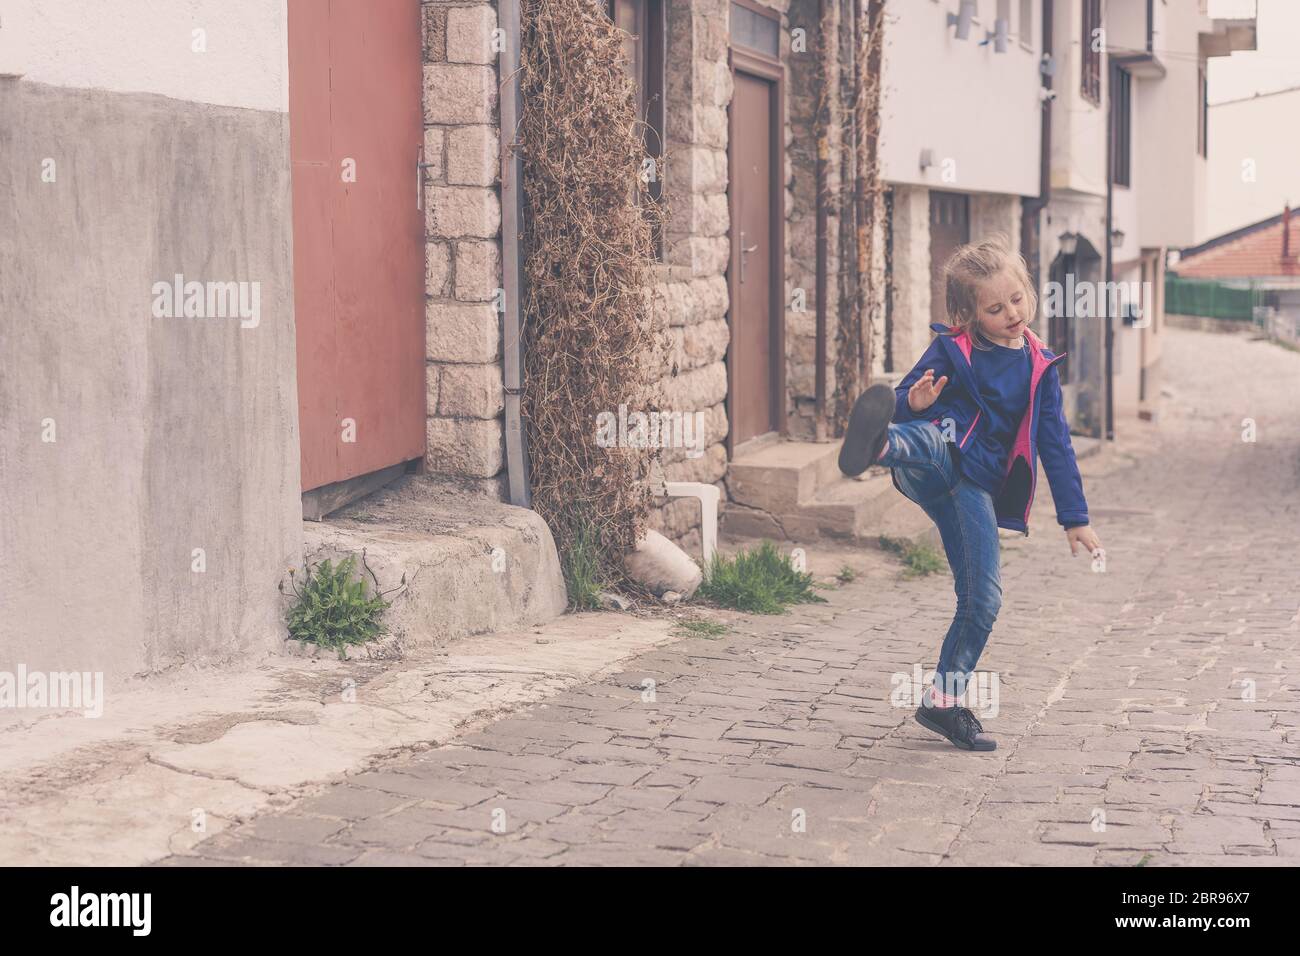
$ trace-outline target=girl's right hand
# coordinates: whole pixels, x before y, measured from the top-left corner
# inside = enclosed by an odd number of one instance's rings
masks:
[[[908,391],[908,403],[913,412],[919,413],[934,404],[949,379],[946,375],[934,381],[934,369],[927,369],[922,377],[915,382]]]

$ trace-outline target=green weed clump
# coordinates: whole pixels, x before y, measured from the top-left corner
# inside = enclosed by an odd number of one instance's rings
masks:
[[[752,550],[743,550],[730,557],[718,554],[706,570],[704,581],[699,590],[701,596],[721,606],[749,613],[779,614],[791,605],[809,603],[824,603],[825,599],[815,592],[812,575],[796,570],[771,541],[765,541]]]
[[[882,549],[898,555],[902,559],[907,577],[917,577],[940,572],[946,567],[945,559],[933,548],[924,544],[919,544],[909,539],[894,538],[883,535],[878,539]]]
[[[675,630],[680,636],[697,637],[713,639],[723,636],[730,632],[730,627],[724,623],[703,619],[682,620],[678,625]]]
[[[329,558],[313,566],[308,564],[301,585],[294,571],[290,571],[291,586],[298,599],[287,613],[286,622],[291,638],[336,650],[342,657],[343,647],[366,643],[383,633],[382,615],[391,604],[384,596],[405,586],[406,579],[404,574],[400,586],[387,592],[380,592],[372,571],[373,590],[357,572],[357,560],[354,554],[335,565]]]
[[[575,611],[596,610],[601,607],[600,596],[603,586],[604,575],[601,545],[596,530],[584,516],[575,521],[568,547],[561,552],[561,563],[567,591],[570,609]]]

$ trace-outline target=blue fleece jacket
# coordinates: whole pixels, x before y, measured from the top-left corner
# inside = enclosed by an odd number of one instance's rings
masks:
[[[987,350],[973,349],[971,354],[973,370],[980,397],[988,411],[988,430],[977,429],[971,440],[987,444],[987,454],[975,457],[963,473],[993,495],[1000,489],[1019,425],[1028,405],[1032,368],[1032,357],[1027,342],[1020,348],[1010,348],[995,344]],[[994,472],[974,466],[985,460],[996,460],[1000,465]]]
[[[1024,333],[1030,354],[1030,379],[1027,405],[1017,425],[1009,453],[1002,453],[991,435],[997,415],[983,395],[972,362],[973,345],[968,335],[937,322],[930,327],[939,334],[896,388],[895,423],[923,419],[950,429],[963,475],[1000,476],[997,491],[992,493],[999,526],[1028,534],[1028,520],[1036,488],[1039,451],[1057,509],[1057,521],[1065,528],[1089,524],[1088,509],[1067,424],[1056,365],[1065,358],[1065,352],[1055,356],[1031,330]],[[933,369],[935,379],[947,375],[948,382],[936,403],[918,414],[911,411],[907,398],[908,391],[927,369]],[[895,475],[894,484],[902,492]]]

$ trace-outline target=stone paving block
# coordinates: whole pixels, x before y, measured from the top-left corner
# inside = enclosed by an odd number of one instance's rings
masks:
[[[338,842],[351,846],[364,845],[376,845],[391,848],[410,849],[436,833],[441,833],[448,825],[448,813],[467,812],[436,810],[418,806],[401,809],[386,816],[370,818],[356,823],[338,837]],[[480,825],[485,831],[491,819],[484,813],[480,813],[477,818],[483,821]]]
[[[417,775],[406,772],[379,771],[359,774],[349,778],[353,786],[399,795],[461,806],[473,806],[496,795],[498,789],[460,781],[449,776]]]
[[[335,817],[347,820],[359,820],[385,813],[398,807],[413,802],[415,798],[349,786],[335,786],[314,797],[308,797],[295,807],[296,812],[321,816]]]
[[[363,851],[359,848],[336,845],[308,845],[283,843],[251,838],[234,838],[222,833],[200,845],[200,856],[229,860],[244,860],[282,865],[297,865],[312,866],[345,864],[356,858]]]
[[[1053,823],[1045,824],[1039,836],[1039,842],[1126,849],[1148,849],[1162,846],[1170,840],[1169,830],[1161,827],[1122,826],[1108,821],[1103,829],[1094,828],[1090,823],[1067,824]]]
[[[479,736],[489,745],[503,736],[512,735],[531,739],[562,742],[586,742],[603,743],[615,736],[615,731],[583,722],[562,723],[533,721],[527,717],[497,721]]]
[[[688,803],[696,801],[719,804],[756,806],[765,802],[787,784],[768,781],[725,776],[708,776],[697,781],[684,793],[683,802]]]
[[[733,727],[724,733],[723,738],[729,740],[771,742],[817,747],[833,747],[838,741],[840,735],[824,732],[789,730],[752,724],[743,724]]]
[[[612,788],[610,784],[596,783],[584,783],[561,779],[528,784],[515,787],[504,787],[503,792],[507,798],[514,798],[573,807],[594,803],[608,794]]]
[[[459,860],[454,864],[450,864],[446,861],[442,862],[417,854],[396,852],[385,850],[367,850],[350,862],[347,866],[364,867],[424,867],[454,865],[459,865]]]
[[[604,765],[596,763],[577,764],[557,779],[577,783],[606,784],[616,786],[630,786],[643,779],[648,779],[653,773],[647,766],[613,765]]]
[[[575,744],[563,752],[565,758],[570,761],[584,763],[597,763],[618,762],[651,766],[658,762],[658,758],[654,752],[636,747],[607,744]]]
[[[343,829],[346,824],[342,820],[308,816],[295,812],[262,816],[232,832],[232,836],[302,844],[316,844],[325,842],[327,838]]]

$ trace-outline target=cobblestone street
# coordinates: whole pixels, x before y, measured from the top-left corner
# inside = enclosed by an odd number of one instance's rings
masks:
[[[435,749],[389,761],[214,837],[163,864],[235,862],[352,864],[1065,864],[1069,865],[1294,864],[1300,862],[1300,699],[1291,676],[1300,660],[1300,569],[1296,539],[1300,526],[1300,355],[1265,342],[1170,328],[1164,346],[1164,380],[1172,392],[1157,423],[1120,419],[1118,447],[1081,463],[1094,524],[1107,550],[1104,572],[1069,552],[1041,477],[1028,537],[1003,537],[1004,604],[979,668],[998,676],[999,711],[982,722],[1000,746],[991,755],[962,752],[916,725],[910,701],[897,705],[894,676],[932,668],[954,604],[949,573],[906,579],[896,561],[880,552],[849,555],[860,576],[815,605],[779,617],[746,619],[720,639],[687,638],[642,655],[617,674],[508,714]],[[1256,441],[1242,441],[1243,419],[1254,419]]]

